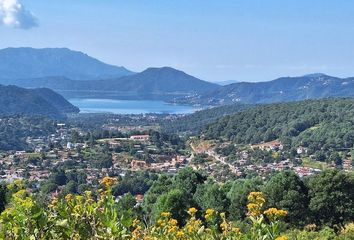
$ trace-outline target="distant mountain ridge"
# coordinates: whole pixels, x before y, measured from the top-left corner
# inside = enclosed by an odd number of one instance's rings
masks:
[[[65,48],[49,48],[37,49],[24,47],[22,48],[8,48],[0,50],[0,78],[9,80],[13,79],[45,77],[52,76],[61,76],[77,80],[87,80],[118,77],[129,75],[134,73],[122,67],[118,67],[104,63],[81,52],[75,51]]]
[[[73,113],[78,113],[79,109],[71,104],[64,98],[50,89],[43,88],[33,89],[26,89],[15,86],[4,86],[0,85],[0,114],[5,115],[21,114],[34,115],[42,115],[54,118],[65,118],[66,114]]]
[[[191,97],[188,96],[174,100],[176,103],[214,105],[218,105],[231,104],[235,102],[253,104],[266,103],[283,102],[296,101],[308,99],[316,99],[328,97],[349,97],[354,96],[354,78],[339,78],[330,76],[323,74],[311,74],[299,77],[287,77],[279,78],[275,80],[267,82],[258,82],[254,83],[246,82],[241,82],[219,87],[218,89],[202,93],[202,94]]]
[[[77,81],[63,77],[49,77],[29,79],[4,80],[0,81],[3,84],[15,84],[19,86],[29,88],[44,87],[52,89],[58,92],[67,98],[76,97],[89,97],[131,99],[147,99],[168,100],[174,98],[192,94],[199,94],[206,91],[217,89],[219,85],[201,80],[178,70],[168,67],[160,68],[149,68],[142,72],[135,74],[118,78],[95,80]]]

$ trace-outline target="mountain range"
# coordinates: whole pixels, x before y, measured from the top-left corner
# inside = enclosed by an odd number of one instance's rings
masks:
[[[47,48],[43,49],[23,48],[7,48],[0,51],[0,84],[7,85],[15,85],[27,88],[49,88],[61,94],[66,98],[99,98],[145,100],[161,100],[181,104],[203,105],[214,106],[230,104],[237,102],[254,104],[263,103],[282,102],[329,97],[343,97],[354,96],[354,78],[340,78],[318,73],[297,77],[284,77],[265,82],[238,82],[222,86],[218,84],[201,80],[186,73],[170,67],[154,68],[149,68],[139,73],[135,73],[122,67],[113,66],[104,63],[83,53],[63,48]]]
[[[60,95],[49,89],[44,88],[30,89],[26,89],[15,86],[4,86],[0,85],[0,114],[5,115],[21,114],[34,115],[42,115],[47,116],[53,118],[65,118],[67,114],[74,113],[78,113],[79,109],[71,104],[64,98]]]
[[[257,82],[253,83],[247,82],[234,83],[229,85],[223,86],[213,90],[205,92],[201,94],[193,96],[187,96],[175,100],[176,103],[210,105],[220,105],[231,104],[236,102],[241,103],[255,104],[281,102],[286,102],[310,99],[316,99],[330,97],[349,97],[354,96],[354,78],[339,78],[322,74],[310,74],[305,76],[295,77],[283,77],[272,81],[264,82]]]
[[[0,51],[0,83],[8,85],[11,84],[28,88],[34,88],[43,87],[52,89],[58,92],[67,98],[84,97],[130,99],[159,99],[168,100],[173,98],[212,90],[218,88],[217,84],[212,83],[198,79],[183,72],[169,67],[157,68],[149,68],[140,73],[134,73],[122,67],[118,67],[106,64],[83,53],[70,50],[66,48],[47,48],[43,49],[23,48],[7,48]]]

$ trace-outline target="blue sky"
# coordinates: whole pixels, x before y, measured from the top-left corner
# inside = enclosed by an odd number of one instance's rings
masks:
[[[321,72],[342,77],[354,75],[354,1],[306,0],[289,1],[279,0],[246,0],[242,1],[234,0],[49,0],[18,0],[35,19],[34,27],[28,24],[21,28],[14,24],[0,25],[0,48],[24,46],[37,47],[66,47],[84,52],[110,64],[122,65],[134,71],[141,71],[148,67],[169,66],[180,69],[194,76],[211,81],[233,80],[246,81],[266,81],[282,76],[294,76],[317,72]],[[14,0],[0,0],[1,2]]]

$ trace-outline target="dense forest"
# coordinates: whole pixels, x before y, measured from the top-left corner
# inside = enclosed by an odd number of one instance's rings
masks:
[[[198,133],[207,125],[214,122],[221,117],[236,113],[241,111],[251,106],[252,105],[238,104],[229,105],[202,110],[196,112],[192,114],[187,115],[169,120],[163,120],[161,123],[162,129],[167,132],[172,133],[170,132],[177,133],[185,132],[189,133],[194,134]]]
[[[209,139],[218,139],[223,138],[237,143],[248,144],[254,144],[279,139],[288,147],[301,145],[309,148],[315,151],[318,150],[352,148],[354,143],[354,99],[350,98],[344,99],[334,99],[312,100],[290,103],[284,103],[255,106],[239,113],[219,119],[217,122],[210,125],[203,131],[204,136]]]

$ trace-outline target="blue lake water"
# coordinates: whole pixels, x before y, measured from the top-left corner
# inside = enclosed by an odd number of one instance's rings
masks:
[[[200,109],[192,106],[178,105],[171,104],[161,101],[134,100],[123,100],[101,99],[69,99],[69,102],[78,107],[81,113],[103,113],[126,114],[132,114],[155,113],[182,114],[192,113]]]

